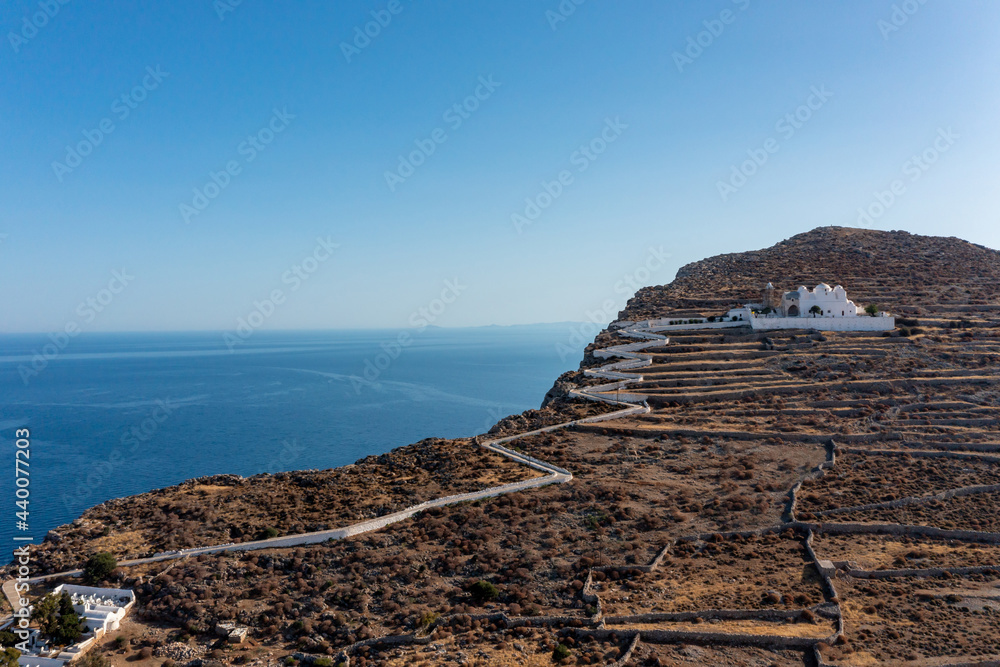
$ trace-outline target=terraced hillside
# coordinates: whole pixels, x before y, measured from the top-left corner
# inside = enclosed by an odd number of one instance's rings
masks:
[[[810,287],[822,282],[844,285],[850,298],[861,304],[876,303],[896,313],[958,318],[964,315],[994,317],[1000,308],[996,301],[1000,267],[996,251],[954,238],[918,236],[901,231],[886,232],[840,227],[823,227],[793,237],[767,249],[715,256],[682,267],[670,285],[641,288],[621,314],[620,319],[646,320],[661,317],[664,313],[691,310],[724,310],[732,305],[759,298],[762,289],[770,280],[777,289],[791,290],[803,284]]]
[[[599,335],[578,372],[564,377],[550,394],[545,423],[584,398],[571,384],[589,384],[590,398],[646,402],[649,412],[522,437],[507,446],[572,472],[572,482],[432,510],[377,532],[306,547],[220,554],[135,566],[117,574],[140,593],[142,619],[130,649],[107,642],[102,650],[123,660],[147,645],[158,655],[178,640],[209,662],[273,664],[283,657],[312,664],[387,665],[827,665],[1000,665],[1000,422],[997,418],[1000,341],[1000,253],[957,240],[825,227],[765,250],[714,258],[685,267],[673,284],[639,291],[614,325]],[[821,282],[844,284],[851,298],[907,314],[893,333],[754,332],[748,329],[660,331],[648,322],[682,311],[717,314],[769,281],[786,288]],[[210,628],[228,618],[252,627],[252,639],[241,646],[217,645]],[[541,420],[533,414],[501,424],[503,434]],[[323,510],[340,517],[350,500],[330,497]],[[118,529],[108,518],[100,539],[112,539]]]

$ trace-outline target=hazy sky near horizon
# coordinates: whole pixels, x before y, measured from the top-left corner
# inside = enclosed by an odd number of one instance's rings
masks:
[[[982,1],[849,0],[833,3],[749,0],[699,2],[511,0],[484,2],[203,0],[167,3],[14,0],[4,3],[0,52],[0,332],[55,331],[75,322],[83,331],[235,329],[242,318],[271,329],[474,325],[611,319],[637,285],[668,283],[679,266],[709,255],[760,248],[821,225],[859,225],[962,238],[1000,248],[1000,87],[1000,3]]]

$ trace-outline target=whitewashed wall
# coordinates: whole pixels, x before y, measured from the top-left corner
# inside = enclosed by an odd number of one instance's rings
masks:
[[[809,329],[824,331],[892,331],[895,327],[895,317],[878,317],[860,316],[858,317],[760,317],[751,319],[750,324],[754,330]]]

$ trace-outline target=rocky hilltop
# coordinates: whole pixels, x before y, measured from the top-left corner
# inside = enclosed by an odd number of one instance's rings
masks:
[[[200,664],[426,665],[821,665],[825,666],[997,664],[1000,659],[1000,380],[1000,253],[964,241],[867,230],[820,228],[761,251],[716,256],[684,267],[670,285],[641,289],[620,315],[621,323],[599,334],[578,371],[561,376],[541,409],[503,420],[490,435],[520,435],[505,446],[573,474],[570,481],[432,509],[376,531],[319,544],[214,554],[122,567],[111,576],[139,593],[139,612],[122,643],[108,636],[98,651],[155,666],[164,655],[202,656]],[[537,476],[537,472],[480,445],[489,437],[427,441],[346,468],[264,478],[202,480],[97,507],[40,547],[38,558],[52,570],[74,567],[99,549],[130,559],[164,548],[240,541],[369,516],[456,490],[468,491]],[[780,290],[824,282],[843,285],[852,299],[902,314],[893,332],[753,331],[747,328],[658,331],[642,321],[685,313],[714,314],[756,296],[769,280]],[[250,640],[235,647],[216,640],[211,630],[222,620],[249,626]],[[581,400],[583,387],[604,403]]]
[[[803,284],[811,288],[821,282],[846,287],[849,298],[859,303],[875,303],[888,310],[906,314],[928,314],[938,312],[974,312],[995,309],[1000,282],[1000,255],[997,251],[954,238],[922,236],[902,231],[887,232],[843,227],[822,227],[790,238],[766,249],[715,256],[683,266],[669,285],[644,287],[637,292],[620,315],[620,319],[639,320],[660,317],[663,313],[687,310],[724,310],[732,305],[759,298],[763,287],[771,281],[777,289],[792,290]]]

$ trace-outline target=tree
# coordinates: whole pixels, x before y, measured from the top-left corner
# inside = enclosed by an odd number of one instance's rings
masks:
[[[60,644],[69,645],[78,641],[82,634],[82,624],[80,618],[74,611],[60,616],[58,628],[53,634],[53,638]]]
[[[59,624],[58,616],[59,604],[59,600],[56,596],[49,594],[33,606],[31,619],[36,622],[44,635],[52,635],[58,630]]]
[[[66,615],[75,613],[72,602],[72,598],[67,592],[63,591],[60,596],[59,601],[59,613],[62,615]]]
[[[875,317],[879,312],[879,307],[874,304],[870,304],[865,308],[865,312],[869,315]]]
[[[114,556],[107,552],[101,552],[90,556],[84,567],[84,577],[91,583],[97,583],[106,579],[117,566],[117,562]]]
[[[38,625],[43,635],[49,637],[56,643],[62,645],[69,645],[74,643],[81,637],[83,630],[81,620],[74,610],[70,596],[65,592],[58,596],[53,594],[47,595],[34,606],[32,613],[32,618]]]
[[[814,305],[810,308],[809,313],[813,314],[814,317],[818,315],[821,315],[823,312],[822,308],[817,305]]]
[[[19,664],[18,660],[21,655],[20,651],[11,647],[6,647],[0,654],[0,667],[18,667]]]

